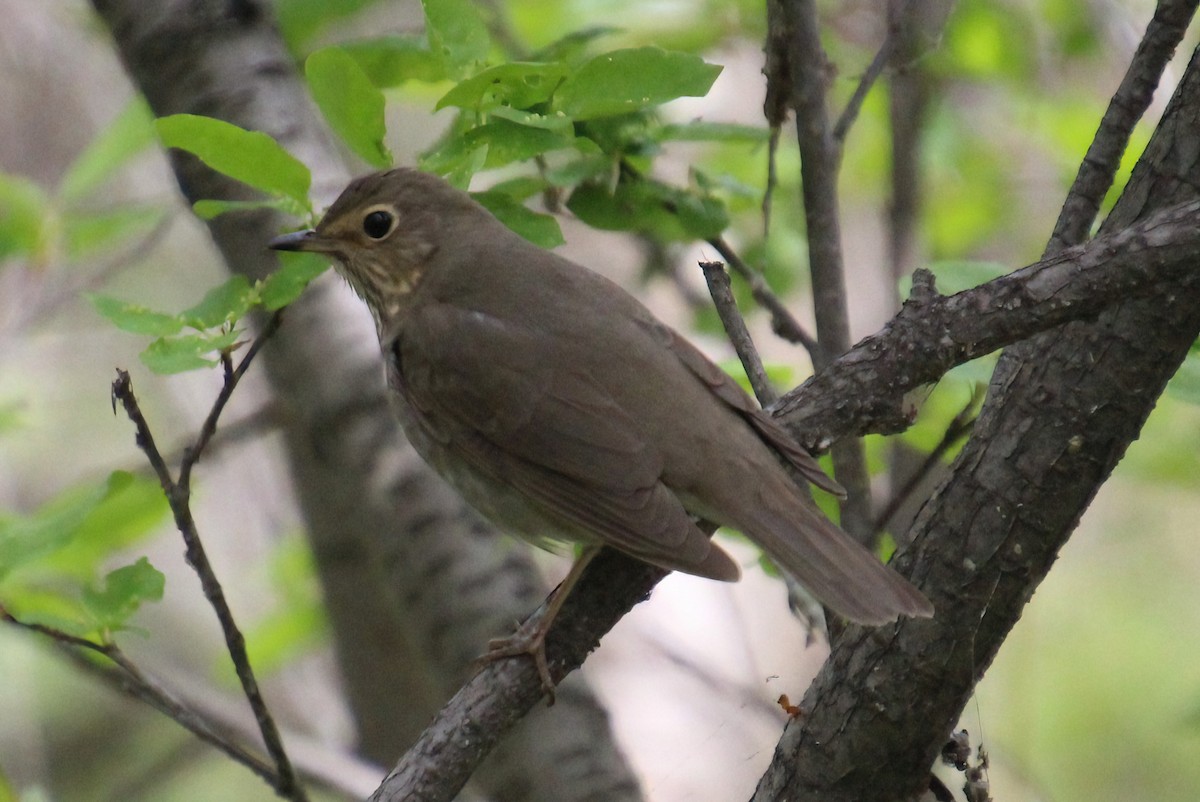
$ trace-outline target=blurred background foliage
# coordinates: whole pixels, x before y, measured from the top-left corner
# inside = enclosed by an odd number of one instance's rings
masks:
[[[760,54],[766,26],[763,3],[744,0],[595,0],[427,1],[428,36],[419,4],[378,0],[278,0],[280,29],[349,152],[368,164],[417,163],[489,192],[480,199],[525,235],[594,267],[620,235],[613,268],[665,315],[693,329],[715,354],[724,346],[693,262],[711,253],[693,240],[723,233],[803,319],[810,321],[797,156],[787,129],[779,150],[769,235],[764,234],[761,203],[768,176]],[[0,601],[13,614],[104,639],[128,626],[124,647],[185,688],[232,682],[214,632],[183,570],[165,509],[132,446],[132,432],[107,409],[112,365],[132,365],[146,338],[114,333],[96,310],[136,334],[170,338],[189,326],[211,338],[193,346],[191,368],[235,340],[238,320],[262,298],[261,288],[226,283],[202,230],[175,199],[149,112],[130,92],[88,7],[72,0],[32,4],[3,0],[0,58],[10,79],[0,96]],[[1003,800],[1193,800],[1200,786],[1200,564],[1193,535],[1200,508],[1200,371],[1190,359],[1089,513],[977,692],[963,724],[992,754],[992,794]],[[1038,259],[1067,188],[1153,7],[1147,0],[1102,3],[961,1],[913,63],[929,79],[931,101],[922,125],[919,261],[935,270],[942,291],[953,292]],[[129,707],[70,672],[47,644],[8,626],[0,640],[0,800],[170,799],[271,797],[265,788],[155,715]],[[213,531],[236,606],[245,609],[253,656],[261,670],[283,686],[329,678],[325,620],[285,475],[261,472],[278,447],[269,433],[270,402],[260,388],[237,400],[227,422],[248,422],[249,433],[224,443],[200,480],[198,517]],[[891,158],[887,84],[873,90],[846,142],[841,187],[854,334],[864,336],[888,318],[895,291],[884,264]],[[472,65],[535,61],[575,69],[600,52],[648,47],[680,52],[667,68],[704,84],[705,62],[725,67],[705,98],[685,98],[658,109],[656,97],[624,116],[590,105],[597,94],[585,83],[550,100],[537,89],[558,67],[527,70],[497,99],[494,80],[471,85]],[[888,30],[878,2],[822,3],[834,110],[843,108]],[[210,370],[165,380],[144,372],[135,375],[155,427],[174,443],[188,438],[219,384]],[[927,452],[991,370],[991,359],[958,369],[920,399],[921,415],[902,441]],[[652,800],[683,799],[686,772],[711,791],[697,760],[626,743]],[[318,737],[344,743],[349,727],[332,687],[294,704],[284,717]],[[637,171],[633,190],[692,209],[691,219],[622,216],[606,189],[626,169]],[[807,375],[807,361],[774,340],[744,285],[734,282],[742,304],[784,389]],[[590,234],[568,213],[552,218],[523,204],[539,198],[562,201],[576,219],[624,234]],[[1170,91],[1167,86],[1138,132],[1119,179],[1123,183]],[[380,91],[386,100],[365,123],[337,127],[337,103],[356,121]],[[779,721],[768,721],[753,751],[768,756]],[[143,732],[123,738],[97,736],[134,721]],[[715,798],[743,798],[752,786],[741,779]],[[871,438],[872,466],[883,473],[885,444]],[[39,45],[64,57],[29,66]],[[87,122],[68,132],[57,128],[74,113]],[[54,756],[81,754],[67,771]],[[555,123],[554,110],[566,111],[574,125]],[[303,187],[291,208],[304,218]],[[83,298],[124,298],[121,307]],[[607,700],[622,717],[620,693]]]

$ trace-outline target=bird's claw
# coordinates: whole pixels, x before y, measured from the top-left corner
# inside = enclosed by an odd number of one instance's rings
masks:
[[[539,624],[526,622],[513,635],[503,638],[493,639],[489,641],[486,653],[480,656],[477,661],[481,666],[502,659],[527,655],[533,659],[542,687],[548,698],[548,706],[555,703],[555,686],[551,677],[545,652],[545,631]]]

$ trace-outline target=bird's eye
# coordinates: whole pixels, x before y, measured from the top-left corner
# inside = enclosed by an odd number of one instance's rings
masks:
[[[364,217],[362,227],[365,234],[372,239],[376,240],[380,240],[387,236],[392,230],[394,221],[393,215],[385,211],[377,210],[371,212]]]

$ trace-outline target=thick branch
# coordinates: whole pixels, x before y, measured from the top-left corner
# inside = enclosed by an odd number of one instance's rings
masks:
[[[904,394],[935,381],[953,367],[1072,320],[1086,320],[1127,299],[1146,296],[1195,272],[1200,204],[1191,202],[1156,213],[1136,226],[1098,239],[959,294],[907,301],[899,314],[879,332],[864,339],[829,367],[786,395],[774,410],[806,446],[817,449],[846,436],[899,432],[911,423],[911,412],[905,408]]]

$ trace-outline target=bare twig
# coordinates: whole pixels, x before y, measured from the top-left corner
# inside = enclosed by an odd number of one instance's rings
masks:
[[[832,138],[839,148],[843,145],[850,128],[857,118],[870,90],[891,61],[900,27],[894,17],[889,16],[889,21],[884,40],[867,69],[862,75],[854,92],[832,130]],[[907,7],[907,0],[902,4]]]
[[[706,240],[725,260],[729,267],[747,282],[755,299],[771,316],[772,330],[781,338],[804,347],[814,359],[817,346],[816,340],[810,335],[769,287],[760,273],[747,265],[723,237],[715,237]]]
[[[723,263],[711,261],[699,262],[715,306],[731,343],[737,353],[760,405],[766,408],[775,402],[778,397],[767,376],[760,357],[734,299],[728,274]]]
[[[232,661],[263,738],[264,744],[278,770],[277,792],[298,802],[304,802],[307,797],[286,754],[278,729],[263,698],[248,657],[243,636],[235,620],[220,583],[209,561],[190,510],[190,473],[216,429],[220,415],[241,378],[262,345],[278,327],[282,313],[276,312],[235,368],[228,353],[222,354],[225,382],[193,445],[185,450],[178,481],[172,478],[133,392],[129,373],[120,369],[113,385],[114,404],[119,399],[137,431],[136,440],[157,474],[186,547],[185,557],[199,577],[203,591],[218,617]]]
[[[204,741],[245,766],[274,787],[280,780],[274,767],[235,743],[219,735],[211,723],[177,700],[157,683],[149,678],[113,643],[98,643],[48,626],[20,621],[0,606],[0,619],[25,629],[48,637],[59,645],[63,654],[78,667],[100,678],[106,683],[147,704],[164,714]],[[116,668],[111,668],[84,656],[80,650],[89,651],[107,658]]]
[[[1097,132],[1080,166],[1044,254],[1049,256],[1067,247],[1078,244],[1086,238],[1106,193],[1111,186],[1134,127],[1150,104],[1162,73],[1187,29],[1197,5],[1194,0],[1160,0],[1118,89],[1105,112]]]

